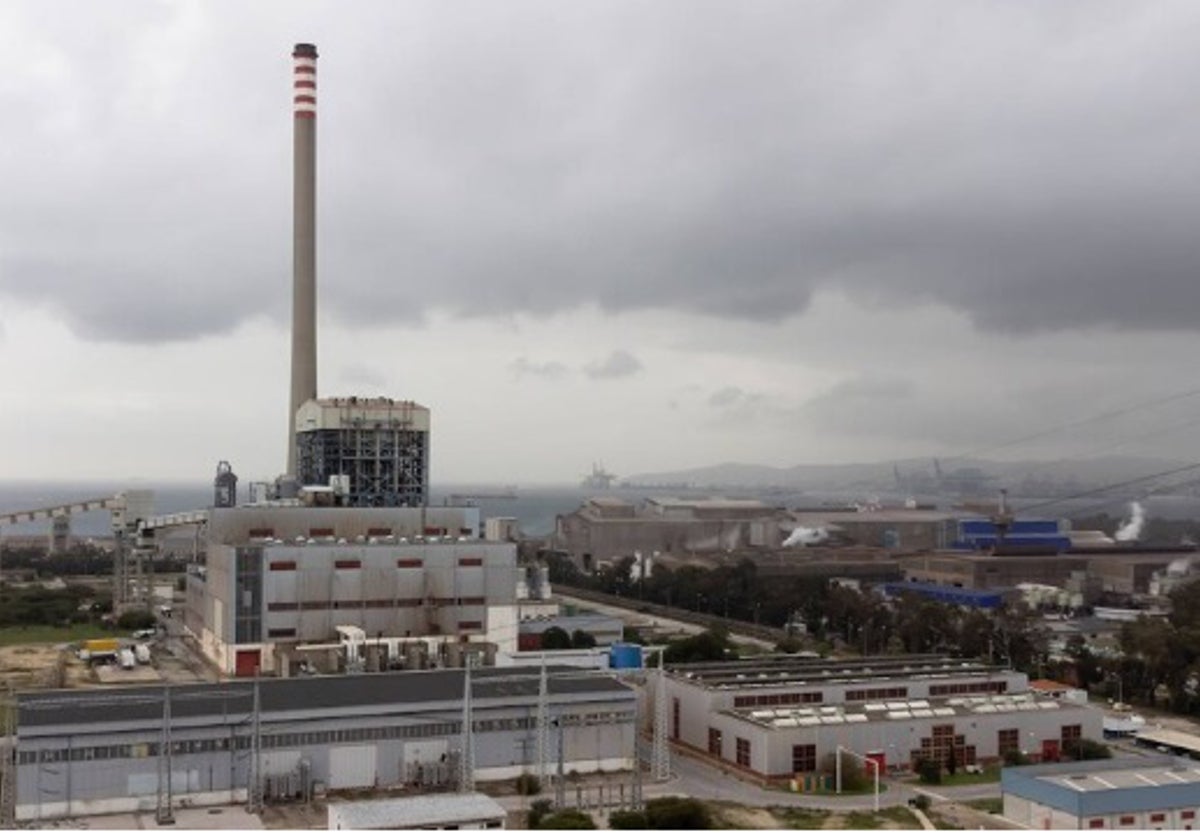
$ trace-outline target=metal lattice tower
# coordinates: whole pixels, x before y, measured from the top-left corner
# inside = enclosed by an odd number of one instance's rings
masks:
[[[261,710],[259,674],[256,668],[255,673],[253,691],[252,724],[250,763],[248,773],[247,796],[247,812],[258,814],[263,812],[263,786],[261,772]]]
[[[172,787],[171,702],[169,685],[164,685],[162,730],[160,739],[158,761],[158,785],[156,815],[156,822],[160,825],[174,824],[172,805]]]
[[[474,792],[474,772],[475,768],[474,751],[471,676],[471,658],[468,654],[465,660],[463,709],[459,788],[460,792]]]
[[[16,725],[17,721],[15,696],[11,685],[8,685],[4,699],[3,724],[3,743],[0,747],[0,828],[11,829],[15,827],[16,786]]]
[[[544,787],[548,776],[547,767],[550,732],[550,723],[548,709],[548,679],[545,659],[543,655],[541,664],[536,722],[536,750],[537,776],[540,784]]]
[[[660,651],[655,696],[655,710],[652,753],[651,757],[652,777],[657,782],[669,781],[670,776],[670,755],[667,738],[668,722],[667,700],[665,674],[663,667],[663,652]]]

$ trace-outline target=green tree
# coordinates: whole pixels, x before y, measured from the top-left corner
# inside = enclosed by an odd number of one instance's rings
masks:
[[[121,614],[117,621],[117,628],[124,630],[136,630],[153,628],[156,624],[156,619],[153,613],[147,610],[130,610]]]
[[[556,626],[552,626],[541,633],[541,649],[546,650],[563,650],[572,648],[571,637],[563,628]]]
[[[540,819],[536,826],[537,830],[593,830],[597,828],[591,816],[580,811],[574,809],[555,812]]]
[[[541,784],[538,778],[531,774],[526,773],[518,777],[515,784],[517,793],[522,796],[534,796],[541,792]]]
[[[644,830],[650,828],[644,811],[627,810],[613,812],[608,819],[609,828],[615,830]]]
[[[867,790],[872,784],[864,772],[861,763],[852,755],[843,752],[841,756],[841,787],[843,792],[850,792]],[[823,774],[834,777],[836,785],[837,763],[838,765],[836,753],[829,753],[822,759],[820,770]]]
[[[552,810],[552,802],[548,799],[540,799],[532,802],[527,816],[527,825],[529,829],[534,829],[538,828],[540,823]]]
[[[571,635],[570,640],[572,648],[581,649],[590,649],[596,647],[596,640],[594,636],[580,629],[576,629]]]
[[[916,762],[915,769],[922,782],[926,784],[940,784],[941,780],[941,768],[940,763],[929,757],[922,757]]]
[[[667,797],[648,801],[645,807],[646,822],[651,830],[700,830],[710,828],[711,820],[705,804],[699,800],[677,797]]]

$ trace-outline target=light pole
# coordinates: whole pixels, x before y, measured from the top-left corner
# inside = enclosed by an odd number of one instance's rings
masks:
[[[841,753],[845,752],[860,759],[866,764],[871,764],[874,776],[874,811],[878,812],[880,807],[879,796],[879,765],[877,760],[868,758],[838,744],[836,748],[836,793],[842,794],[842,766]]]

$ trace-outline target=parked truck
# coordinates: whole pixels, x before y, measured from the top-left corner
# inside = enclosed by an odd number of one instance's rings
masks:
[[[79,651],[79,658],[84,661],[94,663],[113,660],[117,657],[119,646],[118,640],[114,638],[84,640]]]

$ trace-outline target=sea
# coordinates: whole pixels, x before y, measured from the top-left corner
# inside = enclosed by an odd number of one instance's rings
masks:
[[[905,498],[861,490],[804,491],[784,488],[742,489],[614,486],[608,489],[587,488],[577,485],[549,485],[517,486],[510,496],[496,485],[432,484],[429,503],[436,505],[451,503],[451,497],[470,499],[480,508],[481,517],[516,517],[523,535],[534,538],[554,533],[556,517],[576,510],[587,498],[601,495],[637,502],[649,497],[704,498],[710,496],[759,499],[773,505],[790,508],[816,508],[861,505],[901,506]],[[110,496],[124,490],[154,490],[156,513],[163,514],[202,509],[212,504],[213,491],[211,483],[90,482],[13,481],[0,483],[0,515]],[[1109,495],[1062,500],[1009,498],[1010,506],[1018,515],[1033,518],[1076,518],[1104,513],[1117,518],[1128,516],[1130,500]],[[1188,495],[1137,497],[1149,518],[1200,520],[1200,497]],[[102,510],[73,516],[71,526],[75,536],[105,536],[110,533],[109,514]],[[47,521],[0,523],[0,535],[47,534]],[[949,509],[959,500],[943,497],[918,497],[915,502]]]

